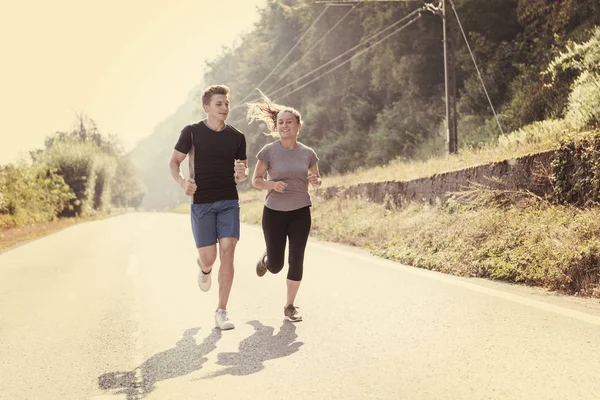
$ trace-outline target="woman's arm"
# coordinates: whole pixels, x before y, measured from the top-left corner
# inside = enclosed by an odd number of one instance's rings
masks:
[[[313,187],[317,188],[321,186],[322,185],[322,181],[319,172],[318,167],[318,163],[316,163],[308,169],[308,180],[311,184]]]
[[[286,182],[280,181],[268,181],[264,179],[268,169],[268,164],[260,160],[259,159],[255,168],[252,181],[252,185],[257,188],[265,190],[274,190],[278,192],[283,192],[287,186]]]
[[[259,189],[267,190],[272,189],[271,181],[270,183],[264,179],[268,169],[268,165],[264,162],[258,159],[254,172],[252,180],[252,185]]]

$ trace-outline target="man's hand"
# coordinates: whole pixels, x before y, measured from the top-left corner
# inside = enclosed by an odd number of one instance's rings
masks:
[[[273,190],[277,192],[282,193],[284,192],[288,185],[288,184],[282,181],[273,181],[269,182],[272,184],[271,190]]]
[[[194,195],[197,189],[197,186],[194,180],[190,178],[186,179],[184,179],[181,184],[182,188],[184,189],[185,195],[190,196]]]
[[[238,181],[242,181],[246,179],[248,175],[248,170],[244,162],[240,160],[236,159],[234,162],[234,167],[235,179]]]

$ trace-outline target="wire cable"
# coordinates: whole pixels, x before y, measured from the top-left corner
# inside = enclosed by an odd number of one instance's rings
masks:
[[[338,26],[343,22],[356,7],[356,5],[352,5],[350,9],[337,21],[337,23],[332,26],[316,43],[305,52],[303,54],[301,57],[285,70],[274,83],[265,90],[265,92],[268,92],[276,86],[283,78],[287,76],[292,69],[297,65],[313,50]],[[342,6],[348,6],[347,4]]]
[[[388,38],[401,31],[407,27],[421,18],[420,14],[414,18],[406,24],[391,33],[368,47],[357,53],[347,60],[337,65],[333,68],[318,76],[310,81],[291,91],[287,93],[280,98],[286,97],[300,90],[321,78],[326,75],[336,70],[350,61],[355,58],[379,44]]]
[[[459,26],[468,49],[477,72],[480,81],[483,87],[484,91],[489,103],[493,113],[500,132],[504,135],[504,133],[497,115],[489,95],[484,83],[482,76],[476,62],[475,58],[468,41],[466,35],[459,18],[454,2],[451,0],[449,0],[457,20]]]
[[[355,54],[340,64],[313,79],[290,92],[285,94],[282,98],[286,97],[291,94],[303,88],[334,71],[352,60],[383,41],[401,31],[419,19],[420,19],[422,11],[430,11],[425,7],[420,7],[399,20],[391,24],[387,27],[372,35],[355,46],[299,78],[268,94],[267,97],[271,97],[275,94],[297,83],[307,77],[329,65],[352,52],[366,43],[377,37],[418,13],[417,17],[407,23],[381,39]],[[232,111],[245,105],[242,101],[238,105],[231,110]],[[236,119],[232,124],[243,122],[243,118],[241,119]],[[261,98],[257,98],[251,101],[259,100]],[[248,96],[246,96],[243,101],[247,100]]]
[[[350,49],[313,70],[307,73],[301,77],[287,84],[272,92],[267,94],[268,98],[295,84],[307,77],[331,64],[337,61],[341,58],[347,55],[363,45],[367,42],[378,36],[391,29],[400,23],[411,17],[416,14],[420,14],[423,10],[423,8],[419,8],[406,16],[371,36]],[[398,31],[394,31],[395,34]],[[386,38],[390,36],[389,34]],[[375,43],[379,43],[379,41]]]
[[[296,48],[300,44],[304,38],[312,28],[322,17],[325,13],[329,7],[327,4],[326,6],[310,26],[304,33],[296,42],[294,45],[287,53],[263,80],[256,86],[259,87],[265,83],[271,76],[275,71],[287,58]],[[240,105],[244,103],[251,95],[254,89],[253,88],[239,103]]]

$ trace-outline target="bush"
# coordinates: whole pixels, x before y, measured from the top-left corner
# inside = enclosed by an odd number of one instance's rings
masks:
[[[568,137],[562,140],[552,163],[553,175],[554,196],[559,203],[580,206],[587,206],[596,203],[600,203],[600,131],[590,133],[581,137]]]
[[[83,143],[65,141],[54,143],[37,161],[55,168],[72,190],[76,197],[71,200],[70,207],[64,209],[60,212],[60,216],[74,216],[87,215],[96,209],[104,208],[110,204],[110,183],[113,179],[116,167],[116,160],[102,152],[96,144],[88,142]]]
[[[556,85],[559,77],[568,73],[578,75],[573,84],[571,93],[569,97],[566,119],[581,128],[590,128],[600,127],[600,27],[596,27],[589,41],[579,44],[570,43],[564,52],[552,61],[544,74],[550,77],[552,84]]]
[[[4,166],[0,166],[0,229],[4,229],[25,224],[50,221],[56,218],[58,213],[67,208],[75,196],[73,192],[56,169],[37,164],[32,166],[11,164]]]

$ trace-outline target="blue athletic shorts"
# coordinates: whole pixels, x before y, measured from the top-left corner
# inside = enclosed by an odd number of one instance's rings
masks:
[[[211,203],[199,204],[191,204],[191,217],[192,229],[197,249],[198,248],[209,246],[216,244],[219,239],[229,237],[240,239],[240,205],[239,200],[222,200]]]

